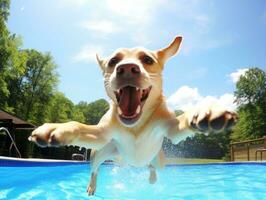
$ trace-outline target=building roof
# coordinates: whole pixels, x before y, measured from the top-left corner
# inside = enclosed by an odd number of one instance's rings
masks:
[[[10,113],[9,113],[6,111],[0,109],[0,122],[1,124],[5,124],[12,125],[13,128],[18,129],[35,129],[35,125],[34,125],[19,118]]]

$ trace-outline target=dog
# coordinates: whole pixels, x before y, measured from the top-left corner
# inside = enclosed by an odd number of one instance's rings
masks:
[[[162,92],[162,72],[166,61],[178,52],[183,37],[177,36],[167,47],[156,51],[148,50],[144,48],[121,48],[115,51],[111,56],[106,59],[101,59],[96,53],[96,58],[103,74],[105,89],[111,100],[110,108],[97,125],[87,125],[77,122],[57,123],[47,123],[34,130],[29,138],[29,140],[42,147],[57,147],[61,145],[73,145],[92,149],[91,179],[87,189],[88,194],[91,195],[95,194],[98,169],[101,163],[108,159],[114,160],[118,157],[121,157],[123,162],[136,167],[140,167],[147,166],[150,171],[149,183],[156,183],[156,169],[164,167],[164,154],[162,148],[162,144],[165,137],[169,139],[175,144],[196,132],[220,132],[231,128],[237,120],[237,114],[216,105],[210,105],[189,110],[177,117],[174,113],[167,108],[166,102]]]

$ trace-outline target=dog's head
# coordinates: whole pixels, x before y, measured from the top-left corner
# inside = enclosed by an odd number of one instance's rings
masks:
[[[174,55],[178,50],[183,37],[176,37],[172,43],[166,48],[156,51],[152,51],[142,48],[135,48],[129,49],[123,48],[116,50],[108,59],[101,59],[96,55],[97,60],[103,72],[105,88],[109,97],[111,98],[115,105],[116,114],[120,122],[126,126],[132,126],[136,125],[144,113],[151,112],[162,96],[162,73],[163,67],[167,59]]]

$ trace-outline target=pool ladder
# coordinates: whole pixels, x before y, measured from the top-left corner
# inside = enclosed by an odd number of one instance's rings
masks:
[[[0,132],[3,131],[5,132],[8,137],[9,135],[9,137],[11,140],[11,144],[9,148],[9,152],[11,152],[12,147],[14,146],[14,147],[19,158],[21,158],[21,154],[17,147],[15,142],[13,138],[8,129],[4,127],[0,127]]]

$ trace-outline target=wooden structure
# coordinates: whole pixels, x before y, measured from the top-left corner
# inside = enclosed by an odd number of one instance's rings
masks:
[[[244,141],[242,142],[235,142],[230,144],[230,149],[231,161],[255,161],[259,159],[260,160],[266,160],[266,137],[264,137],[262,138]],[[259,158],[258,155],[258,154],[260,154]]]
[[[19,118],[5,111],[0,109],[0,127],[4,127],[8,128],[10,132],[15,129],[28,129],[32,130],[36,128],[35,127],[34,125]]]
[[[35,129],[35,127],[34,125],[23,120],[3,110],[0,110],[0,127],[1,131],[5,133],[12,143],[8,144],[9,148],[8,147],[9,151],[8,155],[11,156],[12,156],[12,151],[14,148],[16,152],[16,156],[21,158],[21,154],[18,148],[17,147],[15,140],[15,131],[18,130],[31,130]]]

